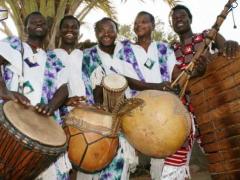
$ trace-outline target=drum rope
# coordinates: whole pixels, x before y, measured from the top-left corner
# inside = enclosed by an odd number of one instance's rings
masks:
[[[186,73],[189,72],[193,72],[194,69],[197,62],[203,54],[204,55],[208,51],[208,47],[211,42],[215,39],[218,31],[219,31],[220,27],[225,19],[229,12],[233,11],[233,9],[237,7],[238,3],[237,4],[237,0],[229,0],[226,5],[225,5],[223,10],[219,16],[218,14],[216,21],[208,33],[207,37],[204,40],[204,42],[200,47],[194,56],[192,60],[188,65],[186,68],[186,71],[182,71],[178,77],[172,82],[171,87],[174,87],[178,85],[181,87],[181,90],[179,94],[179,96],[181,99],[184,95],[190,79],[191,75],[191,73]],[[235,7],[234,5],[235,3]]]

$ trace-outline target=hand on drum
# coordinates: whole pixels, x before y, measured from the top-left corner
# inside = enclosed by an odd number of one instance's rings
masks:
[[[171,83],[168,81],[164,81],[166,82],[159,83],[157,84],[157,88],[155,89],[162,91],[172,91],[173,90],[171,86]]]
[[[226,41],[224,44],[224,46],[223,55],[225,56],[229,59],[237,58],[236,57],[237,53],[239,49],[239,45],[238,42],[229,40],[230,41]]]
[[[41,103],[37,104],[34,108],[37,112],[43,115],[49,116],[53,115],[53,114],[55,110],[55,108],[50,104],[39,104]]]
[[[73,96],[75,97],[68,98],[66,104],[68,106],[79,106],[85,104],[86,100],[86,97],[82,96]]]
[[[6,90],[5,92],[1,92],[1,95],[0,95],[2,99],[6,101],[13,100],[15,102],[17,102],[25,106],[30,106],[30,100],[28,98],[21,94],[17,92],[11,91]]]

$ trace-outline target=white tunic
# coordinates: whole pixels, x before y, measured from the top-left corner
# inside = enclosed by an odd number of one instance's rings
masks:
[[[69,82],[68,83],[69,97],[78,96],[85,96],[85,87],[84,83],[82,79],[82,62],[83,54],[81,50],[77,49],[73,50],[69,55],[64,49],[55,49],[54,51],[60,59],[66,68],[67,68],[68,74],[66,77],[67,79],[65,80]]]

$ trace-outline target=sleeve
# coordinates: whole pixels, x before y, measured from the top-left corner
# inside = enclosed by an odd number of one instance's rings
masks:
[[[70,61],[69,66],[69,84],[68,82],[69,97],[78,96],[86,96],[85,87],[85,86],[82,75],[82,61],[83,57],[82,53],[83,52],[79,53],[77,58]]]
[[[133,67],[133,65],[125,61],[127,60],[124,59],[123,50],[123,46],[121,42],[118,42],[116,45],[116,47],[114,57],[115,58],[114,62],[115,62],[113,66],[119,74],[123,75],[123,76],[139,80],[139,79]]]
[[[16,48],[16,49],[11,46],[10,43],[11,42],[4,41],[0,41],[0,54],[4,59],[8,61],[9,64],[8,67],[11,71],[17,74],[21,75],[22,69],[22,59],[20,51],[17,50],[17,47]],[[17,43],[16,46],[21,46],[21,43]],[[18,42],[20,42],[19,40]]]
[[[167,49],[167,64],[168,70],[170,77],[171,80],[172,78],[172,76],[173,70],[175,66],[175,65],[179,64],[178,63],[176,59],[175,54],[173,50],[173,49],[170,48],[168,44]]]
[[[67,84],[69,81],[69,71],[68,67],[65,67],[65,66],[58,72],[57,79],[57,88],[61,87],[63,84]]]

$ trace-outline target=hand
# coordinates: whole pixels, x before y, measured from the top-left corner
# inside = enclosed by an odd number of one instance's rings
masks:
[[[21,94],[17,92],[5,90],[6,91],[2,91],[0,92],[0,96],[3,100],[7,101],[12,100],[17,103],[19,103],[25,106],[30,106],[30,100],[28,98]]]
[[[197,62],[196,60],[195,66],[191,74],[191,78],[196,77],[198,77],[204,75],[205,72],[207,68],[207,63],[209,62],[209,58],[208,60],[207,56],[201,55],[198,60]]]
[[[239,50],[239,47],[238,42],[234,41],[229,41],[231,40],[227,41],[224,43],[224,47],[223,54],[225,56],[229,59],[231,59],[236,58],[238,50]]]
[[[41,103],[37,104],[34,108],[37,112],[43,115],[49,116],[53,115],[53,114],[55,110],[55,109],[52,105],[48,104],[39,104]]]
[[[73,96],[75,97],[68,98],[66,104],[68,106],[77,106],[82,104],[86,102],[86,97],[82,96],[78,97],[80,96]]]
[[[162,91],[171,91],[172,90],[171,85],[171,83],[167,81],[157,84],[157,88],[155,89]]]

